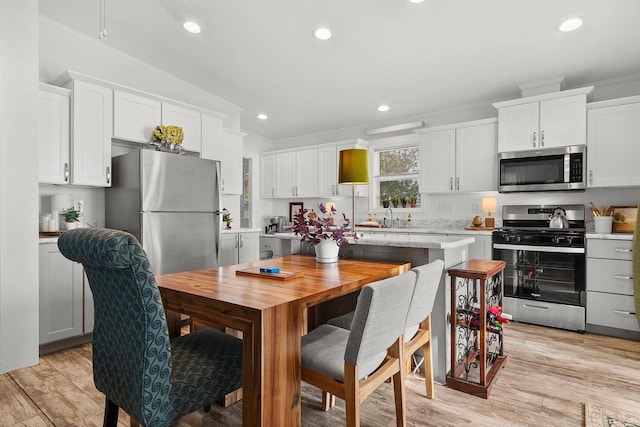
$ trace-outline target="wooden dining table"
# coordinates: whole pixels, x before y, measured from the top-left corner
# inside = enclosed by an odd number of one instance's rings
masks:
[[[243,426],[301,426],[301,337],[306,331],[307,309],[323,302],[357,291],[369,283],[401,274],[411,268],[411,263],[385,261],[339,260],[335,263],[317,263],[314,256],[293,255],[285,257],[232,266],[160,275],[156,277],[165,310],[189,315],[207,325],[220,328],[228,327],[241,331],[243,338],[243,369],[242,412]],[[239,275],[238,271],[254,270],[260,267],[277,267],[283,272],[302,273],[302,277],[284,280],[273,277]],[[175,329],[169,332],[174,335],[180,331]]]

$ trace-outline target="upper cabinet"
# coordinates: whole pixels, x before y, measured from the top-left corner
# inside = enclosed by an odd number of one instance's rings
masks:
[[[593,87],[583,88],[540,95],[492,104],[498,109],[498,152],[527,150],[586,144],[586,108],[587,94],[592,91]]]
[[[182,146],[185,150],[197,152],[201,152],[201,112],[170,103],[163,102],[161,107],[162,111],[162,125],[173,125],[182,127],[184,136]]]
[[[209,114],[202,114],[202,146],[201,157],[208,159],[217,160],[221,162],[221,191],[225,194],[242,194],[243,177],[242,172],[243,138],[246,134],[241,132],[223,128],[223,119]]]
[[[127,92],[119,90],[114,90],[113,138],[143,143],[147,143],[151,141],[151,135],[154,128],[162,122],[162,117],[161,102],[156,100]]]
[[[493,191],[497,190],[497,127],[496,118],[425,129],[416,132],[421,134],[423,159],[423,178],[420,189],[421,193],[439,193],[462,192]]]
[[[71,184],[105,187],[111,187],[111,138],[113,127],[113,94],[111,89],[91,83],[78,80],[72,80],[69,85],[72,91],[72,127],[71,162],[72,166]]]
[[[587,183],[589,187],[607,187],[640,186],[640,169],[636,161],[640,156],[640,145],[637,140],[640,133],[640,96],[625,98],[588,104],[588,154],[587,158],[588,172],[588,179]]]
[[[70,90],[40,83],[38,125],[39,182],[50,184],[70,184]]]
[[[260,198],[302,198],[321,197],[325,198],[336,197],[351,197],[351,186],[338,185],[338,166],[339,152],[344,149],[355,148],[367,148],[368,142],[359,139],[351,141],[323,145],[316,148],[305,148],[267,153],[260,156]]]

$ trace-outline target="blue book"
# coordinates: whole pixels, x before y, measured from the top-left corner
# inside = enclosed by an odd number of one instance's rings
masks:
[[[278,273],[280,272],[280,268],[276,267],[260,267],[260,272],[263,273]]]

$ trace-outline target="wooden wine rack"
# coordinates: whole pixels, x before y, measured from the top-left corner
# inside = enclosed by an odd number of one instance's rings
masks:
[[[504,354],[503,329],[487,325],[487,306],[502,306],[504,261],[480,260],[473,259],[448,269],[451,281],[451,370],[447,375],[446,382],[449,387],[484,398],[488,398],[492,385],[500,369],[506,365],[508,357]]]

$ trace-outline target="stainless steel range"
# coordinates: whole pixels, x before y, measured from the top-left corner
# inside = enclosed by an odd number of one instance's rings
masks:
[[[505,260],[503,309],[519,321],[573,330],[585,331],[585,209],[583,205],[513,205],[502,207],[503,227],[493,232],[493,260]]]

